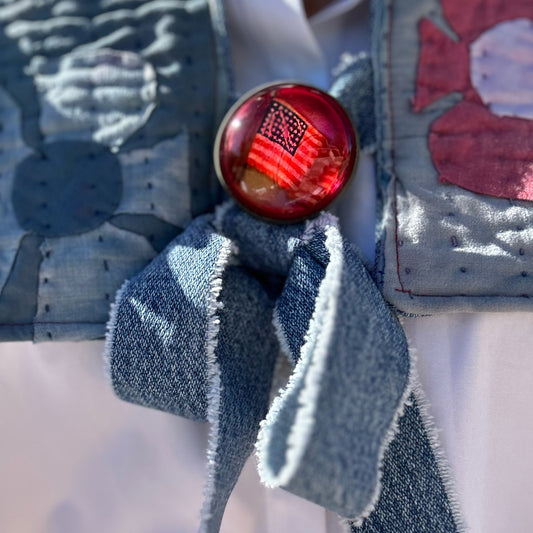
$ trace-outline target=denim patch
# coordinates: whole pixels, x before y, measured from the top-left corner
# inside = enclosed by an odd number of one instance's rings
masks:
[[[527,67],[520,58],[530,57],[527,35],[531,37],[532,3],[527,1],[503,3],[490,0],[467,2],[457,0],[424,0],[416,3],[403,0],[388,0],[376,10],[374,52],[378,65],[375,71],[378,121],[378,168],[384,201],[377,271],[386,298],[402,311],[410,313],[486,310],[531,310],[533,279],[529,263],[533,250],[533,213],[530,195],[533,142],[530,108],[533,92],[523,73]],[[512,91],[497,89],[504,64]]]
[[[122,284],[149,263],[194,217],[214,207],[219,190],[210,168],[211,142],[216,121],[228,99],[229,85],[220,10],[205,0],[131,2],[124,0],[108,3],[35,3],[18,0],[0,6],[0,275],[0,340],[79,340],[103,337],[111,299]]]

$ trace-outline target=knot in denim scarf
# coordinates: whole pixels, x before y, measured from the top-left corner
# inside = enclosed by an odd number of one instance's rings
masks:
[[[303,225],[277,226],[256,220],[229,202],[212,215],[200,216],[157,257],[150,266],[122,287],[114,307],[107,342],[108,368],[115,392],[123,399],[211,424],[208,458],[208,476],[201,530],[211,533],[219,530],[225,504],[248,456],[256,446],[260,476],[267,486],[280,486],[347,517],[356,517],[373,505],[379,490],[380,465],[409,382],[409,356],[404,334],[395,316],[391,313],[353,247],[342,238],[335,218],[325,213]],[[270,399],[276,361],[285,356],[293,368],[287,383]]]

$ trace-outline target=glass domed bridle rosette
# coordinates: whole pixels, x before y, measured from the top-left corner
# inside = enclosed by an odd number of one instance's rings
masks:
[[[335,199],[350,179],[354,171],[359,153],[357,135],[346,112],[333,97],[313,87],[292,83],[277,83],[258,88],[246,94],[229,110],[219,129],[214,148],[215,167],[220,181],[231,195],[245,210],[258,217],[277,222],[296,222],[307,218],[319,212]]]

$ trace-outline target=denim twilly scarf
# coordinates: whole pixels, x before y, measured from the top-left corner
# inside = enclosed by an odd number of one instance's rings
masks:
[[[275,226],[258,221],[228,202],[214,214],[197,218],[146,270],[123,286],[114,308],[107,342],[109,373],[115,391],[123,399],[211,424],[206,492],[201,531],[218,532],[226,502],[255,443],[262,481],[270,487],[280,486],[357,522],[351,522],[354,531],[375,531],[370,524],[381,523],[379,531],[457,531],[452,510],[420,411],[420,401],[414,389],[407,346],[400,324],[387,306],[352,245],[342,239],[335,218],[325,214],[303,225]],[[291,377],[269,406],[269,397],[276,360],[286,356],[293,368]]]
[[[147,268],[122,286],[112,311],[106,347],[108,376],[117,395],[125,400],[211,424],[207,476],[200,532],[219,532],[225,505],[247,459],[255,448],[261,481],[270,487],[281,487],[340,514],[348,532],[413,532],[450,533],[463,530],[456,505],[448,493],[446,477],[427,418],[403,331],[354,247],[341,236],[336,218],[326,213],[303,224],[281,226],[260,222],[229,202],[225,202],[213,213],[196,218]],[[368,57],[347,61],[331,89],[357,123],[363,150],[372,150],[375,144],[372,67]],[[293,369],[284,387],[275,386],[283,360]]]
[[[426,422],[403,331],[360,258],[357,250],[341,237],[336,218],[326,213],[303,224],[280,226],[258,221],[228,201],[213,214],[199,217],[156,258],[149,267],[122,287],[112,312],[106,349],[108,372],[115,391],[122,399],[211,424],[206,488],[200,530],[207,533],[218,532],[227,500],[249,455],[256,449],[260,477],[267,486],[284,488],[340,514],[350,531],[409,531],[454,532],[461,528],[456,507],[448,496],[430,428]],[[359,126],[362,148],[371,151],[374,141],[371,64],[367,57],[349,60],[330,90],[343,103]],[[288,361],[293,370],[285,386],[276,391],[272,381],[282,360]]]

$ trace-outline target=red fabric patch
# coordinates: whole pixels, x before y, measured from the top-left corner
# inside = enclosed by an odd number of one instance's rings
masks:
[[[470,81],[469,68],[469,59],[468,45],[463,42],[455,42],[432,22],[428,19],[422,19],[419,24],[419,32],[422,45],[419,58],[416,95],[413,102],[415,111],[419,111],[436,100],[453,92],[460,92],[468,95],[469,99],[481,101]]]
[[[485,31],[502,21],[520,18],[531,18],[533,15],[533,3],[529,0],[441,0],[444,15],[452,28],[462,42],[470,43],[476,39]]]
[[[533,200],[533,121],[527,119],[494,115],[483,102],[470,80],[470,64],[469,47],[480,35],[498,23],[519,18],[533,18],[533,2],[529,0],[442,0],[443,13],[458,37],[457,41],[453,40],[428,19],[422,19],[419,24],[419,30],[421,45],[416,82],[416,93],[412,103],[414,111],[419,112],[436,100],[454,92],[461,92],[464,100],[453,107],[432,123],[429,136],[429,148],[441,182],[453,184],[477,193],[513,199]]]
[[[461,102],[435,121],[432,125],[429,141],[430,150],[441,182],[454,184],[474,192],[499,197],[520,199],[533,201],[533,125],[531,120],[495,116],[486,107],[467,102]]]

